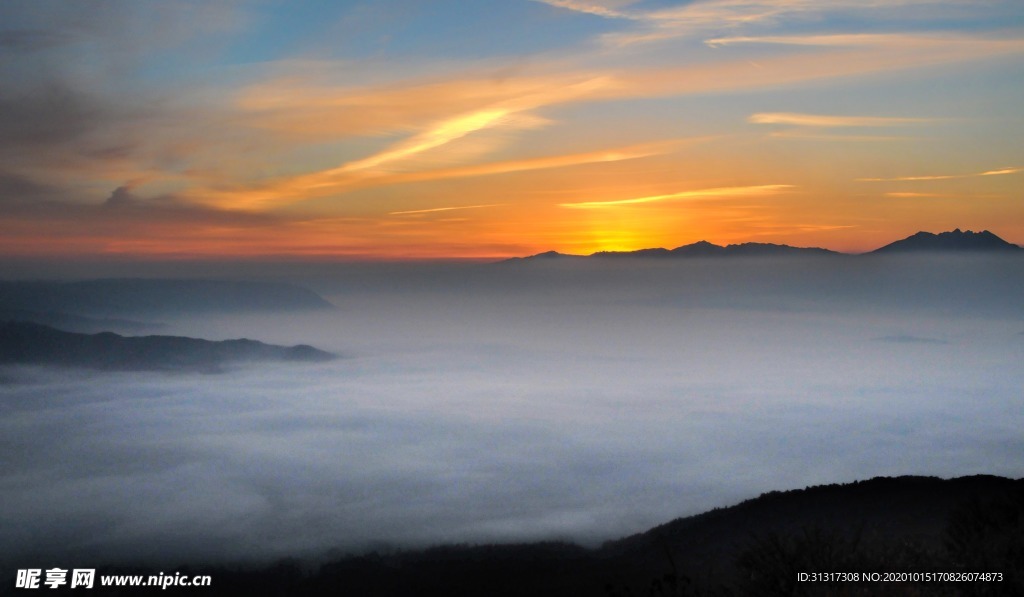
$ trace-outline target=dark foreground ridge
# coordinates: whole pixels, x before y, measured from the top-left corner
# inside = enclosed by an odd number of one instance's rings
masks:
[[[566,259],[588,259],[649,258],[662,259],[724,257],[826,257],[843,256],[847,254],[816,247],[806,248],[777,244],[752,242],[722,246],[704,240],[672,249],[652,248],[629,251],[602,251],[587,255],[572,255],[549,251],[530,256],[505,260],[509,262]],[[927,232],[919,232],[907,238],[889,244],[866,254],[933,253],[992,252],[1009,253],[1018,251],[1024,254],[1022,247],[1008,242],[988,231],[974,232],[957,230],[935,234]]]
[[[304,344],[288,347],[272,345],[248,339],[213,341],[186,337],[153,335],[149,336],[127,337],[110,332],[84,334],[64,331],[36,323],[9,321],[0,324],[0,364],[52,365],[106,370],[157,371],[195,371],[209,373],[221,372],[224,366],[233,363],[259,361],[297,361],[314,362],[334,359],[335,355]]]
[[[876,478],[866,481],[765,494],[737,505],[678,520],[592,550],[561,542],[508,545],[454,545],[414,551],[391,551],[343,557],[312,568],[288,559],[262,568],[200,565],[176,570],[188,575],[210,575],[211,587],[154,589],[131,587],[130,594],[190,595],[419,596],[521,596],[888,595],[1024,595],[1024,481],[991,476],[974,476],[948,480],[931,477]],[[1000,573],[1001,581],[918,581],[798,582],[800,572],[893,573]],[[98,569],[96,574],[156,574],[141,562],[138,566]],[[129,594],[123,586],[120,590],[93,589],[89,595]]]

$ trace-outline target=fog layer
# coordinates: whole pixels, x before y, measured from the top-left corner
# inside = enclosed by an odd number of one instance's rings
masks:
[[[269,275],[315,289],[339,307],[331,312],[192,316],[168,320],[165,332],[214,339],[247,337],[280,344],[308,343],[344,356],[326,364],[240,367],[219,375],[108,373],[32,368],[6,369],[0,383],[0,553],[6,563],[65,567],[120,559],[180,562],[307,556],[379,546],[562,538],[591,544],[772,490],[890,475],[1024,475],[1024,411],[1020,407],[1024,377],[1023,260],[836,260],[590,264],[582,263],[297,268]]]

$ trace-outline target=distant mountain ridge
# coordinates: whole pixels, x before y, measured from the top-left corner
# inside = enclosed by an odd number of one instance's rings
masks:
[[[705,241],[698,241],[697,243],[681,246],[674,249],[644,249],[636,251],[622,252],[596,252],[591,257],[605,258],[626,257],[695,257],[785,255],[834,255],[838,252],[820,248],[801,248],[778,244],[752,242],[722,246]]]
[[[955,230],[936,234],[925,232],[919,232],[911,236],[884,246],[872,252],[874,254],[888,254],[904,252],[957,251],[1020,251],[1021,247],[1006,241],[994,234],[986,230],[979,232]]]
[[[115,331],[137,335],[143,332],[151,332],[166,326],[160,323],[144,322],[115,318],[95,318],[53,311],[37,311],[26,309],[0,307],[0,322],[7,321],[19,321],[40,324],[71,332],[86,333],[97,333],[107,331]]]
[[[9,321],[0,324],[0,364],[52,365],[107,370],[221,372],[224,365],[241,362],[268,361],[318,362],[334,359],[336,355],[305,345],[287,347],[267,344],[249,339],[214,341],[178,336],[161,336],[157,335],[129,337],[107,332],[95,334],[83,334],[63,331],[49,326],[29,322]]]
[[[816,247],[797,247],[781,244],[751,242],[721,246],[703,240],[671,249],[651,248],[629,251],[601,251],[586,255],[574,255],[549,251],[530,256],[513,258],[505,261],[572,259],[648,258],[664,259],[704,257],[760,257],[764,256],[811,257],[845,256],[849,254]],[[1008,242],[989,231],[976,232],[956,230],[939,233],[920,232],[865,254],[890,254],[920,252],[963,252],[996,251],[1008,253],[1023,250],[1020,246]]]

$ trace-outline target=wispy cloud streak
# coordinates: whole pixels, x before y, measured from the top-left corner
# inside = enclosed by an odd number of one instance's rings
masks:
[[[806,0],[700,0],[673,7],[654,10],[629,10],[618,7],[633,2],[617,3],[598,2],[594,0],[534,0],[556,7],[581,13],[626,21],[637,25],[636,30],[606,34],[600,37],[604,45],[620,47],[697,35],[710,30],[777,23],[786,19],[811,18],[821,19],[826,15],[839,12],[890,10],[928,6],[969,11],[972,3],[961,0]],[[810,43],[817,45],[810,37],[793,38],[788,42],[784,42],[782,37],[723,37],[708,41],[709,45],[722,45],[754,40],[772,43]],[[836,42],[835,36],[817,36],[830,38],[829,42]]]
[[[410,183],[515,173],[630,160],[665,154],[687,143],[698,142],[704,138],[696,138],[640,144],[590,152],[494,162],[458,167],[409,172],[355,172],[339,168],[275,180],[256,187],[242,187],[218,192],[210,198],[221,207],[239,209],[263,208],[289,204],[315,197],[367,188]]]
[[[325,176],[367,170],[419,154],[444,145],[477,131],[498,126],[512,114],[512,110],[499,108],[481,110],[447,119],[408,139],[397,144],[386,150],[359,160],[352,161],[338,168],[323,172]]]
[[[637,19],[641,17],[615,9],[606,4],[602,4],[594,1],[578,0],[533,0],[554,7],[561,8],[576,12],[615,19]]]
[[[607,77],[594,77],[508,99],[497,104],[445,119],[428,127],[421,132],[383,151],[324,172],[326,176],[373,169],[394,162],[437,148],[475,132],[509,123],[517,114],[589,95],[610,82]]]
[[[755,113],[748,118],[748,122],[756,124],[779,124],[810,127],[877,127],[894,126],[932,122],[932,119],[918,118],[821,115],[794,113]]]
[[[578,209],[594,209],[684,199],[714,198],[760,196],[774,194],[787,189],[793,188],[793,185],[783,185],[777,184],[737,187],[726,187],[685,191],[676,193],[643,197],[617,200],[567,203],[558,204],[562,207]]]
[[[897,45],[904,46],[925,44],[935,39],[916,35],[898,34],[815,34],[811,35],[755,36],[743,36],[721,37],[705,40],[705,44],[712,47],[716,47],[743,44],[770,44],[804,46],[846,47],[855,46],[890,46]]]
[[[963,174],[931,175],[886,178],[858,178],[857,181],[868,182],[918,181],[931,181],[993,176],[1008,175],[1023,172],[1024,168],[1018,167],[1008,167],[979,173]]]
[[[665,154],[686,143],[698,141],[702,139],[687,139],[634,145],[618,148],[573,154],[548,156],[542,157],[480,164],[461,167],[405,173],[398,173],[380,178],[374,184],[390,184],[504,174],[527,171],[567,167],[597,163],[608,163],[636,159]]]
[[[418,210],[411,210],[390,212],[389,215],[409,215],[451,211],[459,210],[476,209],[503,206],[507,204],[485,204],[483,205],[457,206],[422,209]]]

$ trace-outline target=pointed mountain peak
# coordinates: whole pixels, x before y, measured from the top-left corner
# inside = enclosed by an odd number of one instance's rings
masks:
[[[974,232],[969,230],[963,231],[957,228],[952,231],[942,232],[937,234],[923,231],[914,234],[906,238],[882,247],[872,252],[886,254],[912,252],[986,251],[1012,251],[1021,250],[1019,246],[1007,242],[989,231]]]
[[[702,240],[688,245],[684,245],[676,248],[671,251],[672,255],[685,256],[700,256],[719,255],[726,248],[709,242],[705,240]]]

